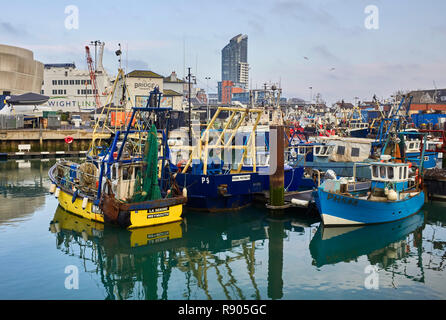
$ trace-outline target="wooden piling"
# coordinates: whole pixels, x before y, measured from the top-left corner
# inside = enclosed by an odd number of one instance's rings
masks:
[[[274,209],[276,207],[279,209],[284,206],[284,125],[270,125],[270,140],[272,136],[274,141],[270,141],[270,151],[272,150],[274,154],[271,154],[271,160],[270,166],[276,169],[270,176],[270,209]],[[277,147],[275,148],[273,147],[273,143]],[[276,134],[271,135],[274,131]]]

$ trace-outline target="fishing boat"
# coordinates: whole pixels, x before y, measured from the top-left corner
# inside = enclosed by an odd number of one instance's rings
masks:
[[[381,162],[370,163],[371,175],[371,181],[370,188],[357,192],[348,190],[349,181],[345,179],[328,179],[323,182],[314,193],[315,202],[318,208],[324,226],[340,226],[373,224],[389,222],[406,218],[418,212],[423,205],[425,198],[423,190],[421,175],[416,171],[415,176],[409,177],[411,164],[407,163],[390,162],[390,156],[381,156]]]
[[[74,162],[62,160],[56,163],[49,171],[49,176],[52,182],[51,190],[58,199],[60,206],[67,211],[94,221],[117,224],[125,228],[132,228],[152,226],[181,220],[182,208],[186,200],[176,183],[165,171],[169,160],[165,148],[167,144],[168,128],[168,114],[171,108],[160,108],[161,94],[156,87],[151,93],[146,107],[133,107],[130,119],[125,130],[115,132],[113,140],[105,152],[80,164]],[[162,138],[161,151],[158,150],[158,144],[159,134]]]
[[[288,149],[287,156],[290,165],[294,167],[301,167],[309,168],[323,172],[330,170],[334,171],[338,176],[347,177],[352,177],[354,167],[356,170],[356,177],[362,179],[371,179],[369,165],[367,162],[370,158],[372,140],[363,138],[318,137],[317,141],[310,141],[295,143],[290,142]]]

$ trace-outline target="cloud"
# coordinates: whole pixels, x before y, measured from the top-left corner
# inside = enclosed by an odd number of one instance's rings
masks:
[[[8,22],[0,22],[0,33],[12,36],[20,36],[22,37],[27,36],[29,35],[27,31],[23,28],[19,28],[15,26]]]

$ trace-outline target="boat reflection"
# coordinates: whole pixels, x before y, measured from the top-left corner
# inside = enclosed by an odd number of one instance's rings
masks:
[[[424,227],[425,223],[425,217],[423,211],[408,218],[389,223],[366,226],[350,227],[335,227],[325,228],[321,224],[310,243],[310,252],[313,259],[313,265],[320,267],[327,265],[355,260],[361,256],[366,254],[371,264],[381,264],[381,267],[385,268],[390,265],[393,261],[403,259],[409,252],[407,239],[410,234],[414,233],[414,239],[419,238]],[[414,247],[417,247],[415,239],[414,241]]]
[[[67,212],[59,206],[50,225],[50,231],[56,235],[58,249],[69,255],[76,255],[85,262],[81,265],[88,265],[87,260],[94,265],[94,270],[106,291],[107,299],[260,299],[264,298],[279,299],[283,297],[283,242],[291,232],[303,235],[310,232],[308,227],[315,219],[298,219],[284,216],[273,218],[255,208],[238,212],[215,214],[188,213],[181,222],[150,227],[127,230],[90,221]],[[261,288],[258,283],[259,279],[267,284],[262,297]],[[259,273],[263,266],[267,266],[267,273]],[[169,292],[169,286],[175,287]]]

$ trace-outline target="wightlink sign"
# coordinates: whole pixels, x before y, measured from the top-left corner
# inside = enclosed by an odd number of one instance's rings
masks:
[[[51,99],[46,103],[49,107],[60,110],[69,109],[76,109],[76,110],[89,108],[87,109],[92,109],[96,108],[96,102],[93,100],[87,101],[89,100],[59,99]]]

